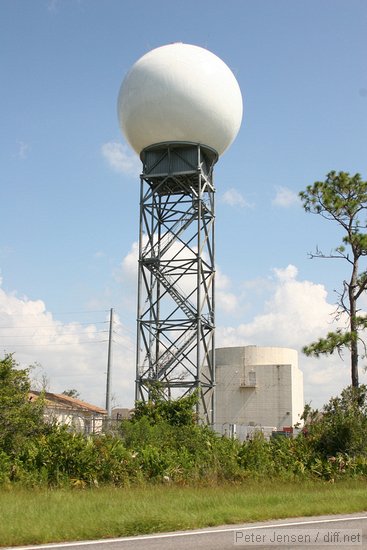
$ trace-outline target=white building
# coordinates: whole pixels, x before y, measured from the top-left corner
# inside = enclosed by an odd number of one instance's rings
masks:
[[[244,347],[230,347],[216,349],[216,385],[215,408],[215,428],[219,433],[237,436],[241,440],[251,436],[254,431],[261,430],[267,435],[276,430],[281,431],[288,431],[299,422],[304,408],[303,385],[303,375],[298,366],[298,356],[297,351],[289,348],[246,346]]]
[[[55,422],[59,424],[66,425],[78,432],[87,434],[92,433],[102,433],[105,421],[107,418],[107,411],[102,408],[69,396],[62,394],[56,394],[49,392],[30,391],[29,396],[29,401],[37,400],[41,395],[44,399],[44,417],[46,421]]]

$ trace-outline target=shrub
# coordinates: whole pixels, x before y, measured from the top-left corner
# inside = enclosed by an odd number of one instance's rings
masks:
[[[2,451],[15,456],[30,437],[33,437],[42,432],[45,427],[43,419],[43,402],[40,398],[35,402],[30,402],[29,397],[30,386],[29,373],[30,368],[24,369],[18,369],[15,361],[12,355],[8,355],[0,361],[0,451]]]
[[[331,398],[329,402],[325,405],[321,414],[317,414],[317,411],[312,411],[309,406],[305,410],[305,430],[309,444],[314,450],[326,458],[337,455],[339,453],[345,453],[351,456],[356,456],[360,454],[366,454],[367,450],[367,388],[364,384],[357,388],[350,386],[344,389],[340,396]]]

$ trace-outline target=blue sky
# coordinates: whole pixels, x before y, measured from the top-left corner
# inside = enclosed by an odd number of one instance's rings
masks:
[[[318,246],[328,252],[339,243],[340,234],[334,225],[303,212],[296,193],[334,169],[361,173],[366,179],[367,111],[367,3],[361,0],[257,0],[145,1],[133,0],[2,0],[0,7],[1,116],[0,151],[0,349],[15,353],[20,365],[36,363],[35,380],[47,376],[51,392],[75,386],[84,399],[103,405],[106,356],[106,332],[109,307],[116,309],[113,389],[115,404],[132,406],[134,369],[136,240],[138,235],[139,163],[119,132],[115,105],[121,81],[130,66],[149,49],[178,40],[208,48],[228,63],[239,83],[244,97],[244,119],[237,139],[215,167],[217,193],[216,247],[218,271],[217,345],[277,345],[298,348],[330,329],[335,293],[348,270],[341,262],[309,260],[306,253]],[[319,406],[349,382],[348,365],[337,358],[310,361],[300,354],[299,361],[305,376],[305,400]]]

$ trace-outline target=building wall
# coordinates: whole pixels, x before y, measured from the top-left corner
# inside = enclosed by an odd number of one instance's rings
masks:
[[[63,410],[58,407],[46,406],[45,409],[45,419],[49,421],[55,422],[61,425],[65,425],[80,433],[90,434],[91,433],[101,433],[103,428],[103,423],[104,419],[102,415],[86,413],[87,412],[78,411],[67,409]]]
[[[246,346],[216,349],[216,377],[215,422],[217,431],[223,433],[229,429],[229,425],[235,424],[238,430],[244,431],[244,427],[262,427],[270,431],[274,428],[281,430],[286,426],[293,426],[299,421],[304,408],[303,389],[303,376],[298,366],[298,356],[297,351],[287,348]]]
[[[29,392],[29,400],[32,401],[39,399],[41,395],[44,400],[44,417],[46,421],[54,422],[68,426],[74,430],[85,434],[94,433],[101,433],[104,427],[104,422],[107,418],[107,412],[106,410],[73,397],[62,394],[57,394],[49,392],[42,392],[34,390]]]

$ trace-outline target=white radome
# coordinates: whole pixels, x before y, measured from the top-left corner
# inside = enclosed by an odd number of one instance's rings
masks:
[[[180,43],[176,43],[157,48],[147,53],[134,64],[122,82],[118,98],[118,115],[121,129],[127,141],[139,155],[145,147],[162,142],[192,142],[211,147],[220,155],[228,148],[235,138],[240,128],[242,117],[242,98],[240,89],[236,79],[232,72],[222,60],[211,52],[201,47]]]

